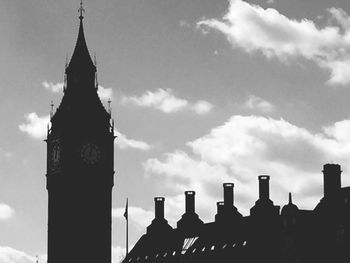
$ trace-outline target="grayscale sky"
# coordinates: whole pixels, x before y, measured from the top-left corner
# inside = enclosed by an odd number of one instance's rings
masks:
[[[113,192],[113,259],[117,263],[125,246],[125,222],[123,215],[126,197],[129,197],[130,245],[135,243],[153,218],[153,196],[165,196],[166,217],[173,227],[184,211],[184,190],[196,190],[196,211],[205,222],[213,221],[216,211],[216,201],[222,200],[222,182],[235,182],[235,206],[246,216],[258,197],[257,175],[271,174],[271,197],[276,204],[283,206],[287,202],[288,192],[293,192],[293,200],[300,208],[313,209],[322,195],[322,164],[329,162],[341,164],[343,170],[342,185],[350,185],[350,2],[345,0],[128,0],[85,0],[85,34],[91,55],[96,54],[101,98],[105,103],[110,97],[118,135],[115,146],[115,186]],[[47,193],[45,188],[46,150],[44,141],[51,100],[57,105],[61,101],[66,57],[70,58],[77,38],[79,1],[63,0],[0,0],[0,122],[0,263],[27,263],[35,261],[35,254],[45,259],[47,238]]]

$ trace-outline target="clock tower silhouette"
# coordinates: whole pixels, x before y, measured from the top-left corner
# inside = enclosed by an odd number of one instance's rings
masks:
[[[96,66],[90,56],[85,39],[83,25],[83,8],[81,3],[79,17],[80,21],[78,37],[72,57],[65,70],[64,94],[61,102],[55,113],[51,115],[51,125],[47,137],[47,169],[48,211],[48,263],[72,263],[82,262],[87,263],[92,262],[111,263],[111,214],[112,192],[114,172],[114,126],[110,110],[106,111],[98,96],[98,86],[96,78]]]

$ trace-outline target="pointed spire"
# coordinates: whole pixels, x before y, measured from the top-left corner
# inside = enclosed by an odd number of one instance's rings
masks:
[[[289,194],[289,204],[292,204],[292,195],[290,191]]]
[[[96,71],[96,68],[90,56],[86,42],[84,33],[83,22],[83,18],[84,18],[83,14],[85,10],[83,6],[82,0],[81,0],[80,5],[79,12],[80,16],[79,17],[80,21],[79,30],[78,36],[74,51],[69,64],[67,68],[67,73],[73,70],[84,71],[87,69],[90,71]]]

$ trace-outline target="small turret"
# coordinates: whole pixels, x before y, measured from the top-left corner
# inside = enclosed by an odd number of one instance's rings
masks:
[[[283,216],[296,215],[298,213],[299,209],[294,203],[293,205],[292,199],[292,195],[293,194],[289,193],[289,199],[288,197],[289,201],[288,204],[284,206],[283,207],[281,211],[281,215]]]
[[[292,195],[293,194],[289,193],[289,201],[287,205],[283,206],[282,211],[281,209],[281,214],[283,222],[283,226],[288,228],[291,227],[295,226],[299,212],[299,208],[292,202]]]

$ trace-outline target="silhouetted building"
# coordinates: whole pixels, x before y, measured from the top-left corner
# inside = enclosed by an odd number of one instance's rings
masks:
[[[69,63],[65,69],[64,95],[60,104],[55,113],[51,115],[51,127],[48,131],[47,140],[47,174],[48,206],[48,263],[74,263],[81,262],[88,263],[111,263],[111,204],[114,170],[114,130],[111,118],[111,113],[106,111],[97,94],[98,88],[96,77],[96,66],[91,59],[84,36],[83,23],[83,10],[81,5],[79,31],[77,40],[73,54]]]
[[[321,262],[328,263],[348,262],[350,257],[350,187],[341,188],[341,169],[339,164],[325,164],[323,169],[324,177],[324,196],[314,210],[307,210],[299,209],[292,201],[292,196],[289,192],[289,202],[282,209],[274,204],[269,195],[269,183],[270,177],[266,175],[259,176],[259,198],[250,210],[250,215],[243,217],[234,205],[233,183],[224,183],[224,202],[217,202],[217,212],[214,222],[203,223],[195,212],[195,191],[186,191],[186,211],[178,223],[176,229],[172,229],[164,218],[164,198],[156,197],[155,218],[147,229],[147,233],[141,237],[124,260],[123,263],[169,262],[173,263],[180,262],[196,263],[211,262],[242,262],[253,263],[257,262],[270,263],[317,263]]]

